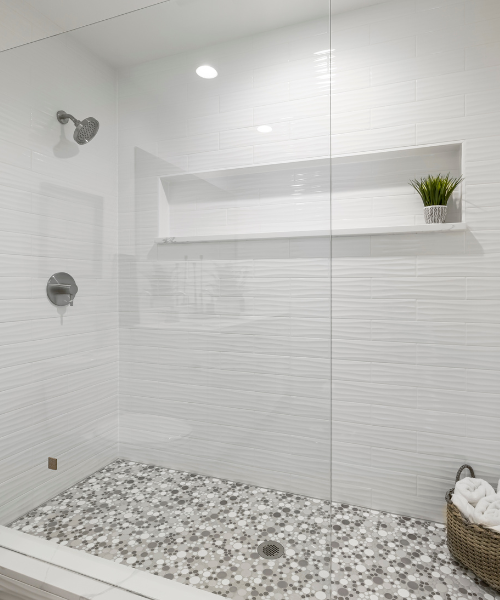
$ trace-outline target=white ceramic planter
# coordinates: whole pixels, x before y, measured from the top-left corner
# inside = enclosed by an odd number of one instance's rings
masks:
[[[424,215],[426,224],[440,223],[444,223],[446,220],[447,210],[447,206],[439,205],[429,206],[424,208]]]

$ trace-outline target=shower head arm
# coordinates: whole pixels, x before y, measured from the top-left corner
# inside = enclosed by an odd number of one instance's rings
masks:
[[[81,123],[77,119],[70,114],[62,110],[61,110],[57,112],[57,117],[58,121],[62,124],[67,124],[69,119],[70,120],[74,123],[75,127],[79,125]]]

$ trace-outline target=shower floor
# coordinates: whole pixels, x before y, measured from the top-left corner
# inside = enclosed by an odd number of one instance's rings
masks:
[[[332,505],[333,538],[330,543],[330,504],[325,501],[204,476],[121,460],[118,460],[12,523],[12,528],[111,560],[231,598],[286,600],[344,598],[372,600],[405,598],[427,600],[500,599],[500,595],[482,585],[451,559],[447,550],[444,525],[336,503]],[[281,542],[287,551],[284,557],[274,561],[260,558],[256,550],[261,541],[274,539]],[[329,571],[330,551],[332,556],[331,589]]]

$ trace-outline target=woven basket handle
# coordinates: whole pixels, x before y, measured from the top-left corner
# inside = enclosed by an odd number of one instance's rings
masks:
[[[468,469],[472,478],[475,478],[475,474],[473,469],[470,465],[466,464],[463,464],[459,469],[456,476],[456,481],[457,483],[460,479],[460,477],[464,469]]]

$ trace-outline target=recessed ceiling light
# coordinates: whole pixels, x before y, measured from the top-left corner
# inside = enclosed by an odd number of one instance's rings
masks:
[[[215,68],[212,67],[208,65],[202,65],[196,69],[196,73],[201,77],[207,79],[211,79],[217,77],[218,73]]]
[[[272,132],[272,127],[267,125],[262,125],[257,127],[257,131],[261,133],[268,133]]]

